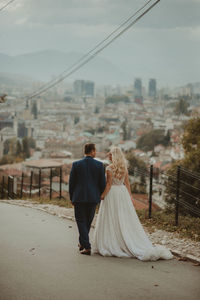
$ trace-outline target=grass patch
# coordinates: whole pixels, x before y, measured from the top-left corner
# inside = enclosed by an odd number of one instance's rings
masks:
[[[175,227],[175,219],[174,214],[170,213],[166,213],[164,210],[158,211],[152,213],[152,217],[150,220],[148,217],[148,211],[144,210],[138,210],[137,213],[139,217],[142,224],[147,227],[149,232],[154,232],[156,228],[157,229],[165,230],[171,232],[175,232],[179,234],[181,238],[189,238],[195,241],[200,241],[200,218],[197,218],[189,216],[179,216],[179,225]]]
[[[49,198],[41,198],[35,197],[30,199],[25,198],[19,199],[21,200],[25,200],[33,203],[40,204],[48,204],[57,205],[61,207],[72,208],[73,208],[73,205],[72,205],[70,200],[68,199],[59,199],[55,198],[50,200]]]

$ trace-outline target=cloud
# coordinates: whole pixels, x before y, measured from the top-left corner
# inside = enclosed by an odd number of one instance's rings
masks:
[[[136,1],[128,0],[123,1],[121,0],[58,0],[57,1],[51,0],[44,0],[40,1],[30,0],[20,0],[15,2],[9,7],[10,11],[7,13],[12,13],[12,18],[27,18],[27,23],[35,24],[54,25],[78,23],[81,25],[83,24],[95,26],[101,24],[117,25],[127,18],[145,3],[147,1],[135,0]],[[199,26],[199,22],[200,0],[161,0],[159,4],[147,15],[138,23],[137,27],[164,28]]]
[[[146,2],[146,0],[49,0],[43,0],[39,1],[31,0],[19,0],[14,2],[6,10],[2,11],[0,19],[0,35],[1,41],[0,48],[0,52],[16,54],[47,49],[58,49],[66,52],[77,51],[85,53],[89,50],[111,32],[128,17]],[[199,16],[200,6],[200,0],[161,0],[159,4],[148,14],[126,33],[106,49],[101,55],[122,67],[130,73],[130,77],[144,76],[157,77],[162,77],[167,80],[192,80],[200,78],[198,57],[200,52],[200,20]]]

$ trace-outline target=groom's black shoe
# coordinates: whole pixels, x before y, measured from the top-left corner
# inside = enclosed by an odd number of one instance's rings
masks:
[[[79,252],[82,254],[87,255],[91,255],[91,249],[84,249]]]
[[[80,244],[78,244],[79,250],[80,251],[81,251],[85,248]]]

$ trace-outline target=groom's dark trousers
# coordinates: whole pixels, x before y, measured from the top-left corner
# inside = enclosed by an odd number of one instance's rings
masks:
[[[104,168],[102,163],[94,159],[90,156],[86,156],[85,158],[79,161],[73,163],[70,175],[69,183],[69,187],[70,199],[74,205],[75,217],[77,224],[79,232],[79,243],[86,249],[90,249],[91,245],[89,241],[89,233],[92,221],[94,217],[95,213],[96,206],[100,201],[100,194],[104,191],[105,187],[105,175]]]
[[[96,204],[94,203],[75,203],[74,206],[75,213],[75,217],[77,224],[79,232],[79,243],[86,249],[90,249],[91,247],[89,240],[89,233],[92,221],[94,217],[96,208]]]

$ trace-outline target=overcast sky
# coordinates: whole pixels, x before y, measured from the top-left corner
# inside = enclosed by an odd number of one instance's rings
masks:
[[[15,55],[48,49],[55,49],[66,52],[87,52],[113,30],[123,21],[147,1],[143,0],[24,0],[16,0],[0,13],[0,53]],[[182,85],[187,83],[200,81],[200,0],[161,0],[159,4],[133,27],[104,51],[100,55],[118,66],[128,74],[130,78],[140,77],[145,81],[152,77],[156,78],[160,85]],[[9,0],[0,0],[0,7],[4,5]]]

